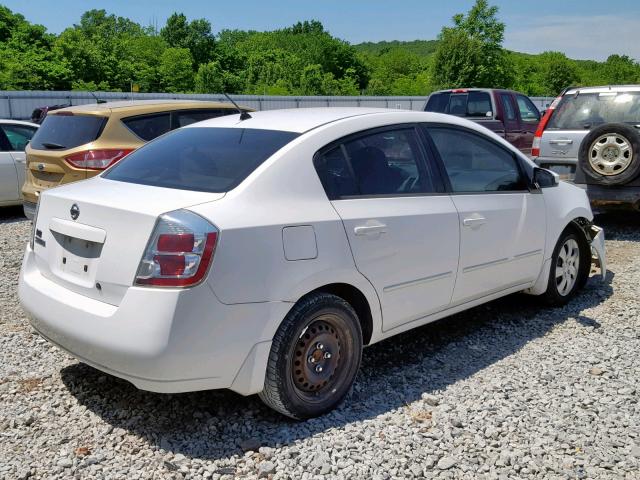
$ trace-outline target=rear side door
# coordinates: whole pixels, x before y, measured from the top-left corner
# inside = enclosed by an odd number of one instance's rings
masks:
[[[461,304],[514,287],[526,288],[537,279],[543,265],[546,224],[546,217],[543,196],[536,191],[529,191],[529,182],[516,155],[508,149],[482,134],[465,128],[443,125],[427,125],[426,130],[433,143],[446,174],[453,201],[459,214],[460,236],[460,260],[452,303]]]
[[[505,139],[517,148],[522,148],[522,132],[520,124],[512,94],[508,92],[499,92],[499,96],[503,112],[503,120],[505,131]]]
[[[11,154],[11,147],[6,136],[0,128],[0,203],[4,203],[17,201],[19,199],[18,178],[15,162]]]
[[[527,155],[531,155],[533,140],[537,127],[540,121],[540,112],[530,99],[524,95],[520,94],[515,94],[515,98],[518,108],[518,114],[522,136],[520,150]]]
[[[328,196],[343,222],[357,268],[373,285],[380,299],[383,315],[383,329],[387,331],[446,308],[451,301],[458,264],[459,236],[458,216],[451,198],[445,192],[438,172],[428,159],[415,125],[371,130],[350,136],[327,147],[316,155],[315,164]]]

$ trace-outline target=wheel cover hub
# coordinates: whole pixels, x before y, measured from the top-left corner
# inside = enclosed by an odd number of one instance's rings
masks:
[[[578,242],[572,238],[569,238],[560,249],[556,263],[555,277],[557,290],[560,295],[565,296],[569,294],[572,290],[577,281],[580,264],[580,252]]]
[[[331,315],[325,315],[318,318],[311,323],[299,338],[295,350],[292,368],[294,384],[300,390],[308,393],[317,392],[326,387],[331,386],[337,371],[340,366],[341,352],[341,340],[337,330],[331,321]]]
[[[633,149],[628,139],[622,135],[612,133],[599,136],[592,144],[590,149],[589,160],[590,166],[596,173],[606,176],[618,175],[627,169],[631,164],[633,157]]]

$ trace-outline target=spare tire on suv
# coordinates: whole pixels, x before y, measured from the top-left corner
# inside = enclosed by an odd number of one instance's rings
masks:
[[[640,172],[640,134],[634,127],[620,123],[608,123],[592,129],[580,145],[578,160],[580,167],[588,177],[604,185],[619,185],[627,183],[637,177]]]

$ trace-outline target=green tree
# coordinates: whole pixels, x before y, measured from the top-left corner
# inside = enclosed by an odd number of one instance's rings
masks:
[[[558,52],[549,51],[544,53],[539,56],[539,61],[541,65],[539,74],[540,82],[544,95],[556,96],[566,87],[576,84],[579,80],[578,72],[574,63],[567,58],[565,54]]]
[[[165,27],[161,29],[160,34],[170,47],[181,48],[187,48],[190,52],[196,67],[200,65],[208,62],[214,58],[215,38],[211,30],[211,23],[205,19],[198,19],[188,22],[186,16],[181,13],[173,13],[167,20]]]
[[[633,84],[640,81],[640,66],[636,62],[626,55],[619,55],[615,54],[610,56],[609,56],[603,66],[603,71],[605,79],[604,83],[611,84]]]
[[[195,89],[196,93],[218,93],[225,92],[224,77],[223,72],[218,61],[215,61],[200,65],[195,77]]]
[[[444,27],[439,37],[439,43],[434,54],[432,71],[434,82],[440,88],[455,87],[509,87],[513,82],[513,73],[508,61],[506,53],[502,46],[505,25],[497,19],[498,8],[494,6],[489,6],[487,0],[476,0],[475,4],[467,14],[458,14],[453,17],[454,27]]]
[[[190,51],[184,48],[168,48],[162,54],[160,61],[159,69],[160,83],[164,91],[175,93],[185,93],[193,90],[194,75],[193,74],[193,61]]]

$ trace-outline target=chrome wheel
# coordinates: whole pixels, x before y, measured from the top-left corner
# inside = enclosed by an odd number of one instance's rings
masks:
[[[571,292],[577,281],[580,264],[580,249],[576,240],[569,237],[560,249],[556,263],[555,278],[557,291],[562,296],[566,296]]]
[[[596,173],[606,176],[618,175],[629,167],[633,158],[633,149],[628,139],[620,134],[610,133],[598,137],[592,144],[590,149],[589,160],[590,166]]]

